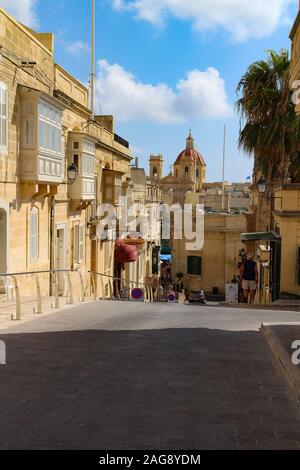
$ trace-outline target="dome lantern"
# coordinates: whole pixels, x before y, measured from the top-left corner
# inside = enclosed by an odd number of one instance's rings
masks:
[[[195,147],[194,138],[192,137],[191,128],[188,136],[186,140],[186,150],[195,150]]]

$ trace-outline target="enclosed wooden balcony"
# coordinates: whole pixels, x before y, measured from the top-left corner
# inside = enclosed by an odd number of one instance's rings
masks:
[[[20,131],[21,136],[20,143],[20,159],[19,172],[21,181],[28,183],[43,184],[52,184],[56,185],[62,183],[64,178],[64,166],[65,156],[64,145],[62,135],[62,113],[64,108],[61,103],[52,96],[37,90],[20,85],[19,90],[21,112]]]
[[[77,171],[76,178],[72,185],[69,186],[69,195],[71,199],[78,201],[91,201],[95,199],[96,195],[95,157],[97,139],[83,132],[70,132],[68,136],[68,161],[69,165],[75,164]]]

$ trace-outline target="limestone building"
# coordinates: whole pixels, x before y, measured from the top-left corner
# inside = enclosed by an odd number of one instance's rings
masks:
[[[4,10],[0,9],[0,274],[40,271],[62,270],[52,278],[47,272],[38,275],[42,294],[46,296],[53,292],[54,285],[58,284],[59,294],[64,295],[69,291],[71,282],[76,296],[81,293],[78,272],[69,274],[63,270],[79,270],[83,277],[85,293],[94,296],[111,295],[111,278],[115,273],[115,242],[111,240],[98,240],[96,228],[99,221],[98,208],[101,203],[108,203],[118,206],[119,195],[126,195],[131,183],[130,166],[132,158],[129,143],[115,133],[113,116],[97,116],[92,120],[89,105],[89,91],[86,87],[54,61],[54,37],[52,33],[38,33],[22,25]],[[21,295],[35,295],[37,290],[30,274],[17,277]],[[12,277],[0,277],[1,293],[10,292]],[[97,273],[91,281],[89,271]]]
[[[247,233],[243,234],[242,239],[249,250],[255,251],[258,257],[260,276],[260,301],[265,302],[275,301],[281,298],[300,298],[300,187],[299,183],[272,184],[268,187],[261,183],[260,175],[254,174],[254,181],[252,186],[253,200],[253,213],[249,218]],[[291,50],[290,89],[295,93],[294,97],[296,101],[295,110],[300,113],[299,89],[300,71],[300,10],[299,10],[290,34],[292,44]]]

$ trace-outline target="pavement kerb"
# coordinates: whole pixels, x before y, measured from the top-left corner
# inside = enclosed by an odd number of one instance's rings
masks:
[[[280,305],[266,304],[232,304],[219,302],[219,306],[227,308],[246,309],[268,310],[275,311],[273,310],[280,311],[291,311],[300,312],[300,306],[298,305],[292,305],[284,304]]]
[[[262,324],[261,331],[266,339],[269,346],[277,363],[283,372],[293,392],[296,396],[298,401],[300,402],[300,369],[292,363],[291,356],[287,352],[274,330],[273,326],[277,325],[266,324]]]

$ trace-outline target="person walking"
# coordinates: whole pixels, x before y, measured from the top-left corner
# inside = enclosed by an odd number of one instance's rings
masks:
[[[250,296],[250,303],[254,305],[256,293],[258,285],[258,275],[257,264],[254,260],[254,254],[249,253],[246,261],[242,264],[241,269],[241,278],[243,294],[244,294],[245,303],[249,303],[249,294]]]

